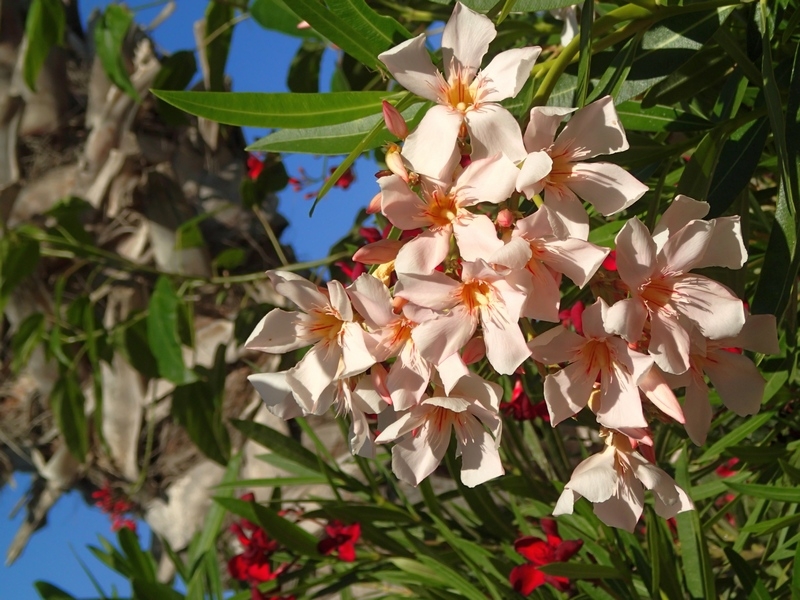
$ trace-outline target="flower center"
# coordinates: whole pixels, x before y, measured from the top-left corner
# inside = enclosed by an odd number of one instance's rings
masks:
[[[643,284],[640,288],[640,296],[646,303],[651,310],[655,308],[662,308],[671,302],[674,292],[672,282],[661,276],[656,278],[652,278]]]
[[[341,331],[344,322],[338,314],[330,307],[327,307],[319,309],[315,309],[309,312],[313,320],[308,330],[311,335],[318,339],[322,339],[330,342],[336,339]]]
[[[439,190],[434,190],[428,199],[428,206],[424,214],[431,220],[433,226],[442,227],[449,225],[456,217],[458,212],[454,196],[440,192]]]
[[[466,306],[470,313],[479,308],[489,305],[492,299],[492,291],[489,285],[483,281],[473,280],[462,285],[460,294],[462,303]]]

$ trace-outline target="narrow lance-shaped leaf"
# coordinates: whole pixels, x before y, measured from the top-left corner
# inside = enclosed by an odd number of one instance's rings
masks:
[[[123,45],[133,21],[132,12],[120,5],[110,4],[95,25],[94,34],[94,39],[96,51],[104,70],[112,82],[135,100],[140,101],[139,95],[132,83],[123,59]]]
[[[297,128],[316,127],[344,123],[381,112],[383,100],[396,100],[401,96],[384,92],[353,92],[294,94],[290,93],[254,93],[204,92],[152,90],[157,97],[191,114],[229,125],[272,128]]]
[[[36,91],[36,80],[52,48],[62,43],[65,29],[66,19],[62,0],[33,0],[28,11],[25,26],[25,33],[27,42],[23,64],[23,74],[26,85],[32,90]]]
[[[147,334],[149,345],[158,365],[159,375],[177,384],[185,384],[196,380],[196,376],[184,365],[178,331],[178,308],[179,299],[169,279],[162,276],[156,282],[149,304],[149,309],[147,321]]]

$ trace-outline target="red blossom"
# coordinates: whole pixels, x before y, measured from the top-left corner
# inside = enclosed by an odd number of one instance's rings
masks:
[[[112,522],[111,527],[112,531],[116,532],[123,528],[127,528],[136,533],[136,524],[134,519],[124,515],[133,510],[134,504],[112,489],[110,484],[107,480],[101,488],[92,492],[91,497],[95,500],[94,504],[104,512],[108,514]]]
[[[232,578],[249,583],[253,585],[275,579],[286,568],[285,564],[273,571],[271,557],[278,549],[279,545],[275,540],[270,539],[262,528],[246,519],[241,519],[230,526],[230,531],[235,534],[243,548],[243,552],[232,557],[228,563],[228,571]],[[242,496],[242,500],[251,502],[255,500],[253,493],[249,493]]]
[[[559,316],[562,326],[566,327],[573,326],[575,330],[579,335],[583,335],[582,319],[582,315],[585,309],[585,304],[581,301],[577,301],[571,308],[562,310],[559,312]]]
[[[334,185],[334,186],[345,190],[348,189],[355,179],[355,175],[352,167],[348,167],[345,171],[339,178]],[[330,174],[334,173],[338,167],[332,167],[330,170]]]
[[[530,399],[525,392],[520,379],[516,379],[512,393],[511,400],[507,402],[501,402],[500,407],[501,411],[506,415],[512,417],[518,421],[533,420],[538,417],[543,419],[544,421],[549,422],[550,418],[544,401],[534,404]]]
[[[548,575],[541,572],[538,567],[555,562],[566,562],[579,551],[583,544],[583,540],[564,540],[559,537],[555,521],[551,519],[542,519],[540,523],[543,531],[547,537],[546,541],[536,537],[529,536],[518,539],[515,543],[515,551],[528,560],[528,564],[515,566],[508,579],[514,589],[524,595],[528,595],[535,589],[543,584],[548,583],[562,592],[569,588],[569,579],[565,577]]]
[[[720,466],[715,470],[716,474],[723,478],[733,476],[737,471],[733,467],[739,463],[739,459],[735,457],[730,459]]]
[[[318,544],[318,550],[321,554],[328,555],[335,551],[339,559],[344,562],[354,562],[356,557],[355,550],[355,544],[360,538],[361,531],[359,523],[347,525],[335,520],[330,522],[325,528],[326,537],[320,540]]]
[[[610,271],[617,271],[616,250],[611,250],[610,252],[604,260],[602,264],[603,268]]]
[[[246,164],[249,178],[253,180],[257,179],[263,170],[265,163],[264,159],[255,154],[250,154],[247,159]]]

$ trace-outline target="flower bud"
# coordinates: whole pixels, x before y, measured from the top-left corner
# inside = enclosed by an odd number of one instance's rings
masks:
[[[473,364],[484,358],[486,352],[484,340],[480,337],[473,337],[464,347],[462,355],[462,359],[466,365]]]
[[[515,221],[514,214],[508,209],[502,209],[498,214],[496,219],[496,223],[498,227],[505,228],[509,228],[513,226]]]
[[[382,195],[379,191],[372,199],[369,203],[366,209],[367,214],[375,214],[381,211]]]
[[[400,147],[395,144],[389,144],[385,158],[386,165],[390,171],[408,183],[409,181],[409,175],[400,152]]]
[[[382,103],[383,116],[386,126],[389,132],[390,132],[398,138],[404,140],[409,134],[407,125],[405,120],[399,111],[391,104],[385,100]]]
[[[394,260],[405,242],[397,240],[379,240],[379,241],[365,245],[355,252],[353,256],[353,260],[364,264],[382,264]]]

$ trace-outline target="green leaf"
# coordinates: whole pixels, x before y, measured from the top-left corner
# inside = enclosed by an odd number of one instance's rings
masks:
[[[269,536],[291,550],[303,556],[314,557],[320,556],[317,550],[318,539],[298,525],[282,517],[278,513],[267,507],[257,503],[228,498],[215,497],[214,500],[228,510],[257,524],[266,531]]]
[[[188,550],[188,560],[190,569],[194,569],[198,561],[210,550],[214,548],[227,513],[221,505],[212,503],[205,517],[202,530],[192,541]],[[232,457],[226,468],[225,473],[221,481],[221,485],[231,484],[239,478],[239,473],[242,461],[242,455],[241,451]],[[221,491],[221,497],[231,497],[234,492],[230,491]]]
[[[167,585],[154,581],[144,581],[137,579],[132,579],[131,584],[135,598],[151,600],[184,600],[184,596],[180,593]]]
[[[763,600],[772,600],[772,597],[755,571],[737,552],[730,547],[725,547],[724,551],[748,599]]]
[[[305,153],[319,155],[340,155],[349,153],[370,131],[383,122],[383,115],[373,115],[342,124],[304,129],[286,129],[278,131],[258,140],[246,148],[250,151],[259,151]],[[416,127],[426,111],[421,109],[427,105],[419,102],[402,112],[410,128]],[[384,128],[380,134],[370,139],[369,143],[365,145],[365,150],[376,148],[387,142],[395,140],[394,136]]]
[[[18,232],[12,231],[0,238],[0,316],[9,297],[17,285],[36,270],[40,257],[40,247],[38,242],[22,236]]]
[[[485,596],[470,582],[464,579],[457,573],[442,563],[425,556],[419,556],[419,561],[406,558],[390,558],[389,562],[402,571],[407,578],[424,586],[430,586],[441,589],[455,590],[459,597],[477,600],[485,600]]]
[[[616,106],[616,110],[621,122],[626,130],[632,130],[649,132],[674,131],[697,131],[711,128],[712,123],[698,116],[668,106],[655,106],[645,110],[639,102],[629,101]]]
[[[227,366],[225,358],[226,345],[220,344],[216,350],[213,368],[209,370],[197,366],[198,372],[203,375],[205,381],[200,381],[176,387],[172,396],[172,415],[186,430],[192,440],[205,455],[224,466],[228,464],[231,447],[229,435],[223,420],[222,406],[224,397]]]
[[[131,568],[133,577],[145,581],[156,582],[156,566],[153,557],[148,553],[144,552],[140,546],[137,534],[127,527],[122,527],[118,532],[118,539],[120,547],[127,557]]]
[[[698,460],[698,462],[704,462],[717,457],[729,447],[737,445],[775,416],[775,411],[767,411],[747,419],[745,423],[738,425],[722,438],[716,442],[703,453]]]
[[[184,365],[178,330],[178,313],[180,300],[168,278],[161,276],[156,282],[149,304],[147,323],[147,335],[149,344],[158,365],[159,375],[179,385],[196,381],[196,375]]]
[[[417,522],[418,521],[398,508],[386,506],[375,506],[359,504],[333,504],[320,509],[319,513],[326,515],[336,519],[348,522],[365,521],[371,523],[385,522],[389,523],[408,524]]]
[[[660,104],[669,105],[694,98],[709,87],[716,84],[723,78],[733,65],[731,59],[723,50],[716,46],[704,47],[665,79],[652,87],[646,94],[642,100],[642,106],[647,108]]]
[[[744,527],[742,531],[746,533],[750,533],[756,535],[768,535],[794,525],[800,522],[800,514],[794,514],[769,520]]]
[[[23,75],[26,84],[32,91],[36,91],[36,82],[41,69],[54,46],[62,44],[65,30],[66,20],[63,4],[61,0],[33,0],[28,11],[25,26],[25,33],[27,42],[23,64]]]
[[[82,463],[85,458],[89,448],[88,429],[85,411],[85,398],[75,378],[63,373],[56,382],[50,397],[50,405],[58,426],[72,455]]]
[[[540,566],[539,569],[543,572],[551,576],[566,577],[570,579],[615,579],[623,577],[617,569],[613,567],[594,564],[584,564],[565,562],[555,562]]]
[[[800,488],[796,487],[780,487],[772,485],[736,483],[725,481],[725,485],[732,490],[741,494],[757,498],[761,498],[774,501],[792,503],[800,503]]]
[[[298,37],[312,37],[316,35],[314,31],[308,28],[299,29],[297,25],[302,21],[283,0],[255,0],[250,8],[250,15],[258,24],[267,29]]]
[[[401,96],[384,92],[350,92],[307,94],[277,93],[244,93],[153,90],[155,95],[172,105],[191,114],[230,125],[271,128],[298,128],[317,127],[345,123],[367,116],[382,113],[382,100],[396,100]]]
[[[121,5],[111,4],[96,22],[94,30],[94,39],[96,52],[105,72],[114,85],[122,90],[139,103],[141,100],[130,79],[123,57],[123,45],[133,21],[133,17],[130,11]]]
[[[205,46],[205,55],[208,68],[208,91],[221,92],[225,90],[225,68],[231,44],[233,32],[234,9],[232,5],[219,1],[209,2],[206,10],[204,40]]]
[[[18,327],[11,342],[12,358],[12,362],[11,367],[14,372],[18,373],[27,363],[33,352],[39,344],[43,341],[45,332],[45,316],[41,313],[34,313],[26,318]]]
[[[681,558],[687,588],[692,598],[703,599],[718,597],[716,593],[714,575],[711,567],[707,543],[699,518],[697,510],[691,510],[677,514],[676,518],[681,550]],[[676,466],[676,481],[685,491],[690,492],[691,486],[688,470],[688,453],[685,445],[679,456]]]
[[[710,205],[710,210],[707,218],[715,218],[721,216],[731,205],[735,199],[749,183],[760,160],[769,131],[768,119],[764,118],[751,122],[736,130],[730,138],[723,144],[717,165],[706,198]]]
[[[304,40],[302,45],[298,50],[291,63],[287,78],[287,86],[291,92],[300,93],[319,93],[319,75],[321,62],[326,46],[322,41]]]
[[[231,420],[230,423],[247,437],[257,443],[303,467],[308,471],[321,472],[320,464],[316,455],[297,441],[269,427],[252,421],[236,420]]]
[[[193,51],[178,51],[163,59],[161,68],[153,83],[153,88],[163,90],[183,90],[189,85],[197,71],[197,64]],[[164,121],[171,125],[179,125],[189,123],[186,114],[160,99],[156,99],[158,113]]]
[[[43,600],[76,600],[74,597],[63,590],[49,583],[42,581],[33,582],[37,592]]]
[[[630,39],[614,57],[609,66],[602,75],[594,89],[587,99],[590,102],[607,95],[614,97],[615,101],[619,101],[619,93],[623,86],[633,65],[641,36],[637,36]]]
[[[330,9],[315,0],[293,0],[291,5],[293,12],[306,21],[319,34],[368,67],[376,71],[383,70],[382,63],[377,59],[377,55],[398,43],[411,37],[406,30],[393,19],[381,16],[370,9],[363,0],[329,0]]]
[[[678,184],[677,192],[693,198],[705,199],[708,192],[721,150],[724,133],[721,129],[715,128],[704,136],[685,168]]]
[[[590,68],[592,52],[592,27],[594,20],[594,0],[585,0],[581,12],[581,21],[579,30],[580,40],[578,71],[578,87],[576,91],[574,102],[571,106],[582,108],[586,103],[586,99],[590,84]]]

